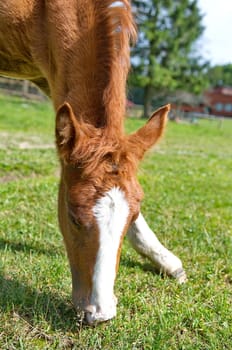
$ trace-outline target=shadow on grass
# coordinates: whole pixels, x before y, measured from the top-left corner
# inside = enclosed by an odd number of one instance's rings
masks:
[[[0,273],[0,311],[8,313],[16,314],[33,328],[36,328],[45,321],[49,324],[52,331],[71,332],[76,333],[83,328],[82,318],[81,315],[76,312],[70,300],[71,298],[66,298],[46,289],[46,285],[42,291],[36,289],[12,277],[6,276]],[[29,244],[18,242],[14,242],[4,239],[0,239],[0,249],[4,250],[8,249],[15,252],[21,251],[30,253],[32,251],[36,253],[50,255],[60,253],[60,249],[55,246],[54,251],[52,246],[47,248],[35,246]],[[138,269],[138,268],[146,273],[159,274],[154,266],[146,260],[142,263],[127,256],[122,254],[120,264],[128,269],[128,274],[130,269]]]
[[[5,251],[6,249],[15,252],[19,252],[21,251],[26,253],[30,253],[32,252],[38,254],[42,254],[50,256],[52,256],[64,253],[64,248],[57,247],[49,243],[49,246],[46,248],[42,246],[39,246],[39,244],[37,241],[35,245],[26,243],[24,242],[17,242],[6,239],[0,238],[0,250],[1,250]]]
[[[9,313],[16,314],[33,328],[39,327],[40,321],[44,322],[44,320],[48,323],[53,331],[72,332],[77,333],[82,327],[81,315],[77,315],[76,311],[70,301],[50,291],[39,291],[17,280],[7,277],[0,273],[0,311]]]
[[[144,262],[141,262],[137,260],[122,254],[120,261],[120,264],[125,267],[131,269],[139,269],[144,272],[147,273],[149,272],[156,275],[160,275],[162,277],[163,275],[156,266],[151,263],[147,258],[144,258]]]
[[[28,285],[9,276],[4,276],[0,271],[0,311],[16,314],[32,327],[37,327],[40,322],[38,321],[45,321],[49,323],[53,331],[60,331],[64,332],[69,331],[78,332],[82,326],[82,322],[81,315],[76,312],[71,302],[71,297],[66,299],[49,290],[42,291],[35,289]],[[35,245],[22,242],[13,242],[9,240],[1,238],[0,241],[0,250],[8,250],[16,253],[21,252],[37,254],[44,254],[49,256],[53,255],[62,254],[62,249],[51,244],[46,248],[42,246],[38,246],[38,241]]]

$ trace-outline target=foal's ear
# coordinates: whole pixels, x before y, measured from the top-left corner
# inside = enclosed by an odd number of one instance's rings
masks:
[[[59,153],[61,157],[67,159],[72,151],[75,144],[76,136],[77,138],[78,127],[78,123],[74,115],[72,108],[69,103],[65,102],[64,104],[59,107],[57,112],[56,119],[56,142]]]
[[[131,145],[132,151],[136,154],[139,159],[141,159],[146,151],[154,145],[155,145],[162,135],[164,131],[165,125],[167,120],[167,116],[170,109],[170,105],[169,104],[162,107],[155,111],[145,125],[138,130],[134,133],[129,136],[129,142]]]

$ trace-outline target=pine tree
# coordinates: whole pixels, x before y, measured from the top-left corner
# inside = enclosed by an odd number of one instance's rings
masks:
[[[197,4],[197,0],[142,0],[138,1],[134,0],[132,2],[137,22],[139,35],[138,42],[132,52],[132,64],[133,68],[130,82],[135,86],[143,87],[144,91],[144,117],[148,116],[151,103],[154,93],[166,90],[171,91],[177,89],[195,90],[191,92],[199,92],[204,82],[202,71],[206,67],[204,63],[198,63],[202,60],[197,55],[196,44],[197,40],[202,34],[204,29],[202,25],[202,16]]]

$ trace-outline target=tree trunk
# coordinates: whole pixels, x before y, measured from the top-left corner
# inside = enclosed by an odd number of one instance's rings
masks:
[[[152,86],[149,85],[144,88],[144,109],[143,116],[144,118],[148,118],[150,117],[151,109],[152,93]]]

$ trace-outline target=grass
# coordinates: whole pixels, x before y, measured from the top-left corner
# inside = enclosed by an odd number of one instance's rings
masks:
[[[0,251],[0,349],[118,349],[191,350],[232,349],[232,241],[231,237],[232,209],[232,121],[225,121],[220,125],[214,121],[201,121],[197,124],[177,124],[169,122],[164,140],[145,159],[139,172],[139,178],[146,195],[142,207],[146,219],[161,241],[182,259],[189,278],[188,283],[180,286],[172,279],[155,274],[151,264],[140,257],[131,249],[125,239],[116,286],[116,293],[119,299],[117,318],[95,328],[83,327],[71,304],[71,279],[67,260],[57,223],[56,208],[59,167],[53,143],[54,137],[54,118],[51,106],[47,103],[35,103],[1,95],[0,100]],[[131,131],[142,125],[144,121],[130,119],[126,121],[127,129]]]

